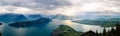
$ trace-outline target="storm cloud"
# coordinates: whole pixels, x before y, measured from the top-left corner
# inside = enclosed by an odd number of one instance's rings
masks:
[[[71,4],[67,1],[63,0],[0,0],[0,5],[3,6],[11,5],[15,6],[24,7],[33,8],[37,8],[40,9],[38,8],[47,9],[53,9],[63,6],[69,6]]]
[[[85,14],[83,13],[92,12],[104,13],[109,14],[116,13],[120,13],[120,1],[118,0],[0,0],[0,10],[1,8],[0,13],[12,13],[27,14],[61,14],[70,16],[83,15]]]

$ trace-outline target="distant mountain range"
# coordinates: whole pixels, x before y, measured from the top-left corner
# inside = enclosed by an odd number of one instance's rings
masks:
[[[43,17],[43,15],[37,14],[29,14],[25,16],[31,20],[35,20]]]
[[[69,20],[73,18],[72,16],[68,16],[60,14],[55,14],[57,15],[53,15],[49,16],[52,18],[50,19],[54,19],[65,20]]]
[[[106,19],[110,20],[114,21],[112,20],[117,20],[117,22],[120,17],[119,15],[114,13],[116,15],[93,15],[95,14],[99,14],[97,13],[91,12],[93,13],[89,12],[87,13],[85,14],[87,15],[82,15],[78,16],[80,15],[76,16],[69,16],[60,14],[52,15],[48,15],[34,14],[18,14],[10,13],[0,14],[0,22],[9,23],[19,22],[28,21],[32,21],[37,19],[46,17],[47,18],[54,19],[65,20],[69,20],[78,19],[74,22],[78,21],[77,22],[82,20],[77,20],[80,19],[87,20],[88,21],[92,21],[90,20],[94,21],[92,20],[96,21],[100,20],[98,21],[102,20],[100,21],[104,20],[108,20]],[[100,14],[105,14],[103,13],[102,13]],[[111,19],[108,18],[113,18]]]
[[[42,18],[42,15],[38,14],[31,14],[27,15],[21,14],[10,13],[6,13],[4,14],[0,14],[0,22],[3,22],[9,24],[10,23],[19,22],[28,21],[32,21],[37,19]]]
[[[0,22],[10,23],[15,22],[19,22],[28,20],[27,17],[21,14],[16,14],[10,13],[6,13],[4,14],[0,14]]]
[[[120,18],[108,18],[110,19],[106,18],[108,19],[104,18],[106,19],[102,18],[101,19],[91,20],[86,19],[88,20],[84,19],[85,20],[77,20],[72,22],[74,22],[83,24],[94,25],[98,25],[102,26],[107,27],[115,26],[115,24],[119,24],[120,22]]]
[[[101,12],[85,12],[85,13],[78,15],[74,18],[78,18],[86,19],[90,20],[88,19],[94,20],[104,18],[104,19],[115,18],[120,18],[120,14],[119,16],[120,13],[113,13]]]
[[[101,12],[88,12],[84,13],[84,15],[80,15],[79,17],[79,15],[75,18],[78,18],[78,20],[71,20],[74,22],[84,24],[93,25],[97,25],[107,27],[114,26],[114,25],[119,23],[120,21],[120,14],[119,16],[120,13],[111,13],[103,12],[105,13]],[[80,17],[80,21],[79,19]]]
[[[61,15],[63,14],[50,15],[46,15],[34,14],[20,14],[10,13],[6,13],[4,14],[0,14],[0,22],[9,23],[20,22],[27,21],[31,21],[41,18],[46,17],[47,18],[56,19],[63,20],[72,19],[72,17],[71,16]]]

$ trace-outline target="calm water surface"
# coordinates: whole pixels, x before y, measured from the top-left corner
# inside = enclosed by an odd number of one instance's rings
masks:
[[[4,33],[3,34],[3,36],[50,36],[51,32],[55,29],[58,28],[59,25],[64,24],[62,25],[67,25],[73,28],[78,31],[83,32],[89,31],[90,30],[94,31],[98,30],[98,32],[102,32],[103,29],[104,28],[99,26],[93,25],[79,24],[80,23],[71,22],[71,20],[54,20],[48,24],[37,27],[39,26],[36,27],[34,25],[33,27],[19,28],[11,27],[7,25],[1,25],[0,28],[0,32]],[[108,30],[111,28],[106,28]]]

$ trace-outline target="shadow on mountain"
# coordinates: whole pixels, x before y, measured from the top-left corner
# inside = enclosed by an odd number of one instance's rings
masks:
[[[52,21],[51,19],[47,18],[39,18],[39,19],[32,21],[19,22],[9,24],[9,26],[20,28],[18,27],[28,27],[37,26],[41,26],[39,27],[43,26]]]

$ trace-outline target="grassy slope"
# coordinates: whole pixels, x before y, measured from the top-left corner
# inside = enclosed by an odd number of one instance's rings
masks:
[[[61,25],[61,27],[60,25],[58,29],[57,27],[57,30],[62,31],[62,35],[65,36],[80,36],[80,33],[76,31],[72,28],[66,25]]]

